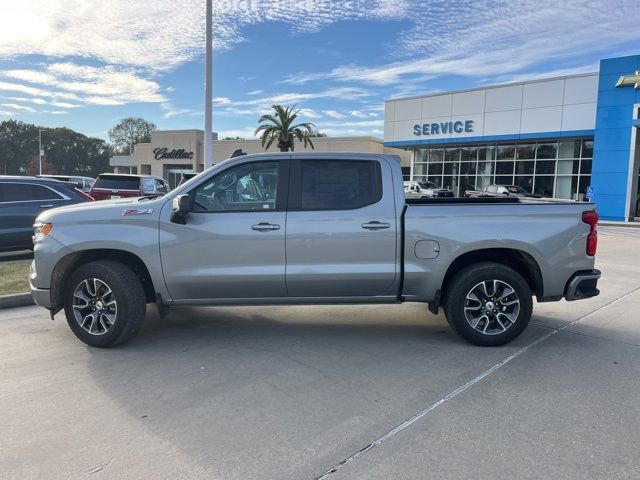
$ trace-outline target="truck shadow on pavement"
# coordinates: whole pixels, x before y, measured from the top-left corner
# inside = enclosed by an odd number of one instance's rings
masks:
[[[119,421],[130,427],[122,434],[163,439],[162,444],[169,443],[180,458],[186,457],[209,475],[239,478],[265,478],[265,469],[269,470],[268,478],[310,478],[397,424],[544,333],[541,329],[530,329],[511,345],[498,348],[475,347],[460,340],[449,328],[444,318],[431,316],[422,305],[393,306],[176,308],[162,321],[151,308],[144,329],[132,343],[110,350],[86,348],[86,371],[102,394],[110,399]],[[168,476],[176,468],[170,457],[159,455],[153,459]]]

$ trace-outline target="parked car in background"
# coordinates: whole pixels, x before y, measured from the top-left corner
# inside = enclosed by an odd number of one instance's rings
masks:
[[[38,175],[37,178],[49,178],[71,183],[75,185],[79,189],[86,193],[89,193],[93,184],[95,180],[94,178],[81,176],[54,175],[53,175]]]
[[[74,184],[53,179],[22,176],[0,176],[0,251],[10,251],[23,250],[32,248],[33,225],[36,217],[45,210],[57,207],[92,201],[91,197],[76,188]]]
[[[180,181],[177,186],[178,187],[185,183],[185,182],[198,175],[198,173],[194,172],[189,172],[187,173],[183,173]]]
[[[414,181],[409,187],[409,192],[412,192],[421,198],[449,198],[454,197],[454,192],[447,188],[442,188],[432,182],[426,181]]]
[[[145,196],[152,197],[157,197],[165,195],[170,189],[168,182],[160,177],[148,175],[116,174],[100,174],[91,188],[90,195],[96,200],[114,199]]]
[[[488,186],[483,190],[479,192],[476,191],[469,194],[470,197],[500,197],[504,196],[538,198],[542,198],[541,195],[531,193],[519,186],[515,185],[503,185],[493,184]]]

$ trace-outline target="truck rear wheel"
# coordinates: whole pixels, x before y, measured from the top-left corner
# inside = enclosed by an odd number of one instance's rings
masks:
[[[457,333],[468,341],[476,345],[487,346],[503,345],[513,340],[523,332],[531,318],[533,305],[531,289],[522,276],[514,270],[502,264],[491,262],[484,262],[471,265],[457,273],[447,284],[444,297],[444,309],[448,322]]]
[[[81,265],[68,279],[64,296],[64,308],[68,324],[76,336],[86,344],[96,347],[110,347],[128,341],[138,333],[142,326],[146,311],[146,300],[144,290],[138,277],[126,266],[115,261],[104,260]]]

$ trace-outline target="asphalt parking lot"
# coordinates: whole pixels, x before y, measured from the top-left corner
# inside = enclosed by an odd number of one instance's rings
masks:
[[[519,339],[506,347],[484,348],[467,345],[450,331],[443,317],[430,315],[423,305],[351,307],[181,308],[160,321],[151,308],[144,330],[134,342],[113,350],[91,349],[75,339],[60,313],[52,323],[44,309],[28,307],[0,311],[0,426],[0,477],[12,479],[65,479],[86,478],[131,479],[457,479],[480,478],[509,479],[621,479],[640,478],[640,228],[602,227],[597,265],[603,272],[600,296],[589,301],[536,304],[532,324]]]

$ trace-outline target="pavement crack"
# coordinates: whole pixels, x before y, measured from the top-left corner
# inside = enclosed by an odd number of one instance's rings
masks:
[[[90,475],[93,475],[102,471],[109,465],[112,460],[111,459],[103,463],[101,463],[89,468],[87,472],[89,476]]]
[[[608,302],[594,310],[570,322],[559,328],[554,328],[546,334],[515,352],[494,365],[468,382],[452,391],[437,401],[428,406],[385,434],[362,448],[350,456],[345,458],[319,476],[314,480],[324,480],[335,473],[348,464],[356,460],[370,450],[375,447],[380,445],[400,432],[418,421],[437,408],[461,394],[474,385],[478,383],[495,372],[499,369],[535,346],[558,333],[564,331],[569,327],[588,317],[595,314],[640,290],[640,286]]]

